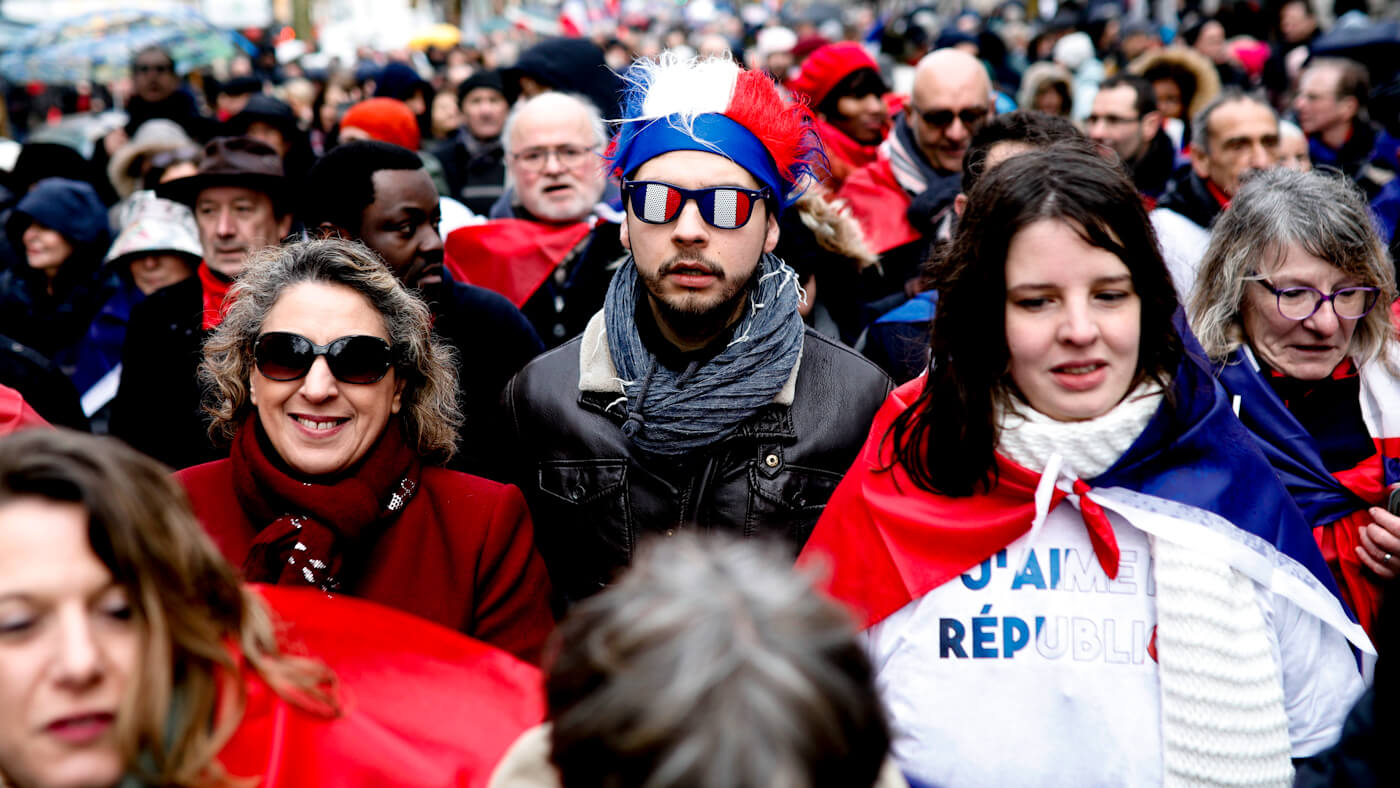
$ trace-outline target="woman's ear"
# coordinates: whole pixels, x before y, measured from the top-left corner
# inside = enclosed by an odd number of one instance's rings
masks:
[[[391,406],[391,414],[399,414],[401,407],[402,393],[405,387],[406,382],[403,378],[396,375],[395,390]]]

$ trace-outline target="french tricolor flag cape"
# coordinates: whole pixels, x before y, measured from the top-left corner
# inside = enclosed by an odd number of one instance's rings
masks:
[[[587,239],[594,226],[592,220],[560,225],[555,225],[521,219],[505,218],[459,228],[448,234],[444,246],[444,264],[454,279],[501,293],[519,309],[529,300],[565,257]]]
[[[1326,470],[1314,440],[1294,417],[1262,375],[1259,364],[1248,349],[1241,348],[1216,373],[1227,394],[1238,400],[1238,417],[1249,430],[1302,511],[1328,561],[1334,563],[1341,578],[1343,595],[1368,632],[1377,618],[1381,591],[1355,553],[1360,529],[1372,520],[1367,510],[1371,506],[1385,506],[1388,486],[1400,481],[1400,382],[1378,361],[1359,366],[1360,406],[1363,420],[1376,447],[1377,453],[1353,468],[1333,475]],[[1400,354],[1392,354],[1391,363],[1400,366]]]
[[[1086,480],[1090,499],[1152,535],[1189,545],[1223,559],[1232,567],[1340,631],[1361,651],[1374,655],[1374,647],[1347,610],[1307,523],[1229,404],[1204,361],[1187,352],[1170,386],[1175,407],[1165,401],[1132,446],[1102,475]],[[797,562],[801,565],[827,565],[829,594],[850,606],[864,628],[871,626],[1001,550],[1031,529],[1041,475],[997,455],[998,477],[989,491],[966,497],[951,497],[920,490],[900,466],[889,468],[893,448],[885,436],[896,416],[911,406],[927,380],[923,376],[894,390],[878,413],[861,454],[834,493]],[[1069,493],[1056,487],[1050,509]]]

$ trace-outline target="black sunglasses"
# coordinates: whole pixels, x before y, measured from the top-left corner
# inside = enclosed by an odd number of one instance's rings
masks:
[[[260,336],[255,343],[254,356],[258,370],[264,377],[276,381],[292,381],[306,376],[318,356],[325,356],[332,375],[339,381],[350,384],[372,384],[382,379],[396,360],[393,348],[382,338],[366,335],[353,335],[341,337],[325,345],[318,345],[301,335],[288,332],[270,332]]]
[[[709,224],[719,229],[736,229],[745,225],[751,216],[754,206],[771,195],[768,189],[753,190],[735,186],[720,186],[697,189],[684,189],[664,181],[623,181],[622,191],[634,214],[641,221],[652,224],[666,224],[676,219],[687,201],[695,200],[702,218]]]
[[[976,129],[985,121],[989,113],[988,108],[968,108],[955,112],[949,109],[933,110],[918,113],[923,122],[932,127],[940,129],[948,127],[956,119],[961,121],[963,125],[969,129]]]

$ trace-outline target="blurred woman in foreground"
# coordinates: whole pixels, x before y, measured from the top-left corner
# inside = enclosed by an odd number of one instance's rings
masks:
[[[160,465],[118,442],[64,431],[30,429],[0,440],[0,710],[0,784],[26,788],[135,785],[224,785],[243,777],[271,785],[480,785],[513,738],[541,717],[537,672],[502,653],[425,622],[364,602],[316,593],[242,587],[197,524],[181,491]]]

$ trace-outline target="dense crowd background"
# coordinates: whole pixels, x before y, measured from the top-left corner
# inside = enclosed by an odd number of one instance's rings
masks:
[[[1400,23],[1391,4],[1221,1],[1158,7],[1116,2],[897,7],[762,4],[697,12],[567,12],[544,34],[537,19],[399,51],[333,57],[264,30],[254,51],[211,63],[181,61],[162,45],[137,47],[116,79],[6,82],[0,135],[0,420],[7,431],[47,424],[0,442],[0,695],[39,720],[0,726],[0,785],[200,784],[257,772],[286,784],[697,785],[1227,784],[1381,785],[1394,696],[1385,660],[1395,607],[1382,605],[1400,553],[1400,354],[1394,258],[1400,239]],[[690,530],[772,540],[772,545],[690,537]],[[1031,749],[1019,760],[999,752],[1001,736]]]

